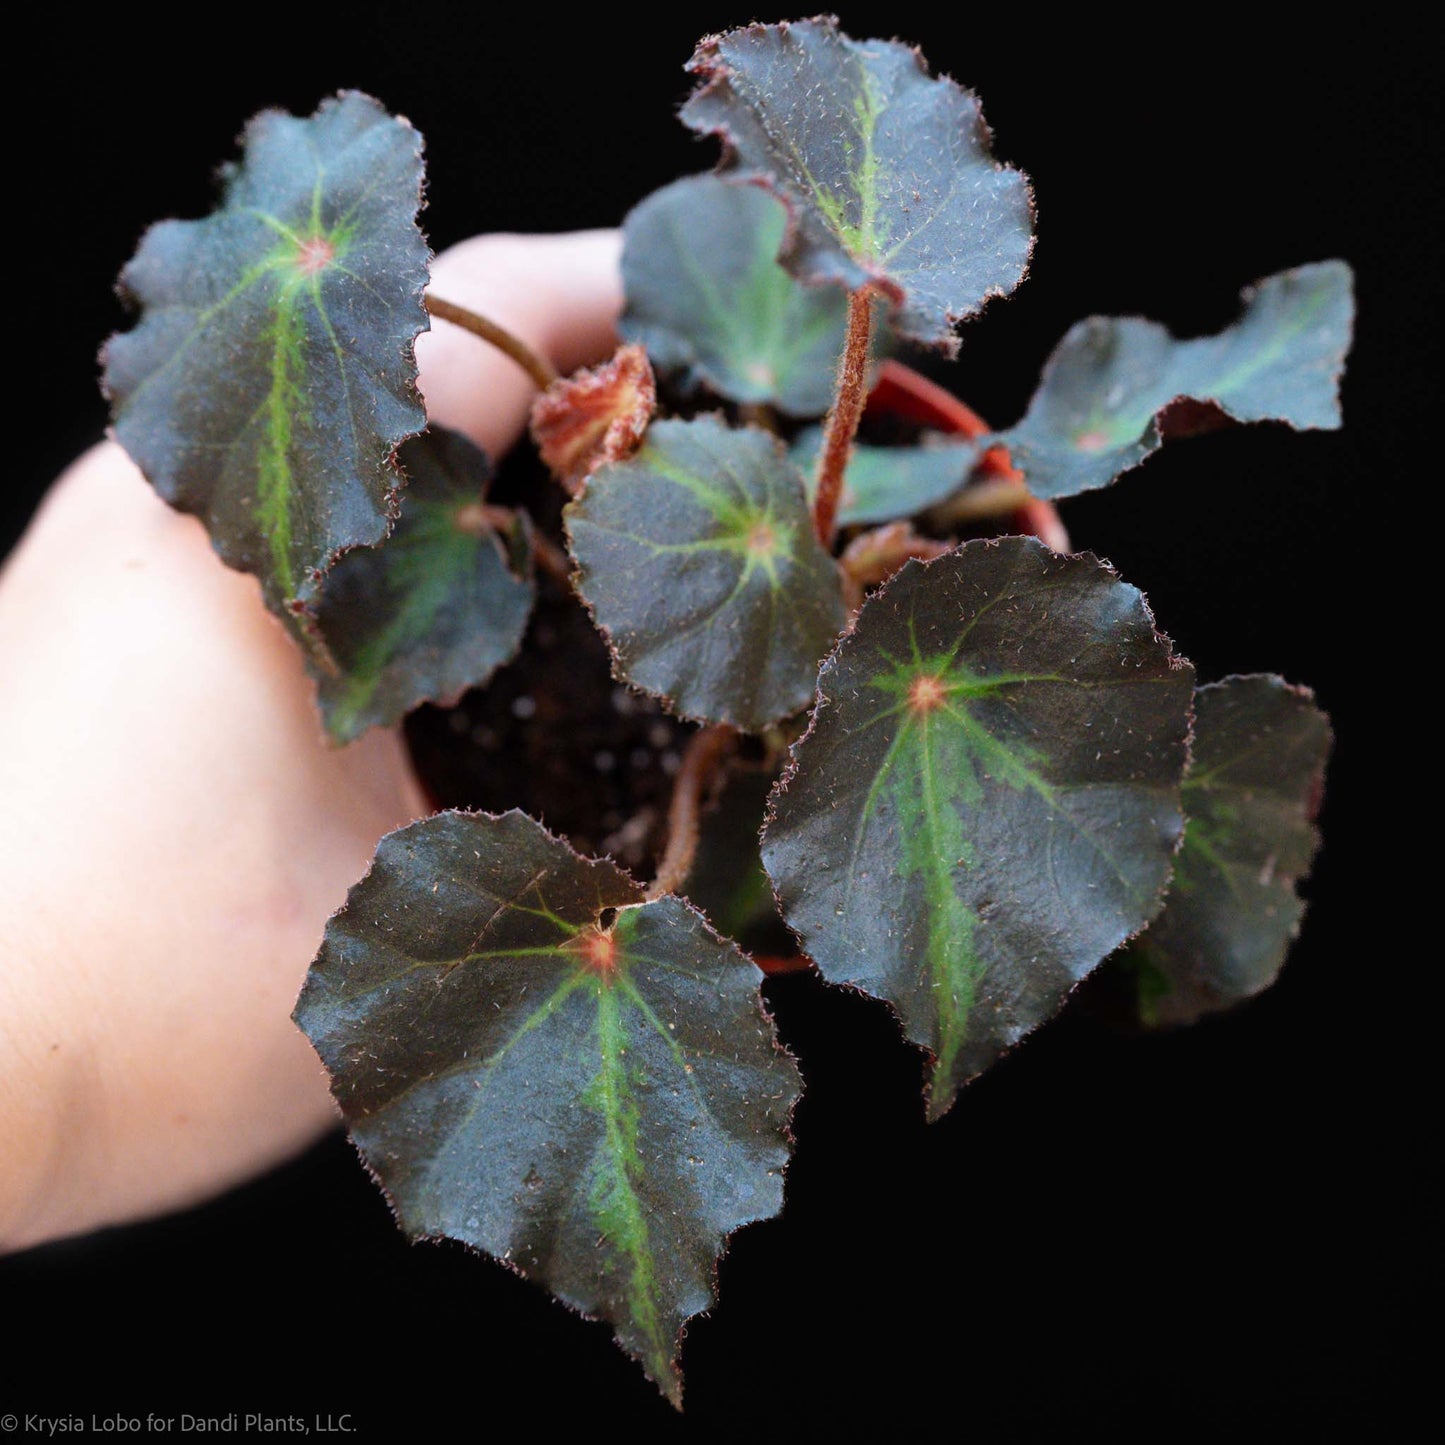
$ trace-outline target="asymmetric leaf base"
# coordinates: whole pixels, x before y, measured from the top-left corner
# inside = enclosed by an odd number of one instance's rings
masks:
[[[758,970],[677,897],[644,902],[640,888],[606,860],[584,860],[526,816],[442,813],[384,838],[373,866],[332,921],[295,1015],[327,1065],[354,1138],[410,1234],[453,1238],[488,1251],[583,1312],[608,1318],[622,1343],[674,1403],[680,1403],[679,1342],[685,1322],[714,1302],[715,1260],[736,1227],[778,1213],[788,1149],[787,1125],[801,1082],[760,1004]]]

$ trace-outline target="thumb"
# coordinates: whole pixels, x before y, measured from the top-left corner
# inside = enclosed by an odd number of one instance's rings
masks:
[[[616,345],[615,325],[622,306],[619,233],[601,230],[549,236],[487,235],[468,240],[439,255],[432,267],[431,294],[479,313],[515,334],[564,373],[604,358]],[[418,338],[416,352],[429,419],[464,433],[495,457],[510,447],[522,431],[537,388],[513,360],[449,322],[433,319],[431,330]]]

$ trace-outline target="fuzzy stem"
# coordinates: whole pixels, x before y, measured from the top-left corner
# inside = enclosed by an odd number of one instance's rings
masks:
[[[816,534],[826,549],[831,547],[836,529],[836,519],[846,467],[866,402],[867,392],[867,364],[872,319],[871,288],[866,284],[849,295],[846,339],[837,374],[834,402],[826,422],[824,439],[818,462],[814,521]]]
[[[714,724],[695,733],[685,750],[670,803],[668,841],[655,878],[646,895],[648,902],[680,889],[690,872],[698,843],[702,797],[723,758],[730,751],[737,736],[737,730],[728,724]]]
[[[525,370],[539,389],[545,390],[558,380],[558,374],[548,361],[536,353],[519,338],[491,320],[460,306],[437,297],[429,292],[423,297],[429,315],[459,326],[495,346]]]

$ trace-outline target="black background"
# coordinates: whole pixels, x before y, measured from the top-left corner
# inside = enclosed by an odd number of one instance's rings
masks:
[[[1232,1016],[1168,1038],[1124,1037],[1074,1005],[971,1088],[943,1123],[925,1129],[916,1093],[922,1070],[881,1007],[798,979],[769,985],[771,1001],[808,1078],[784,1219],[744,1230],[721,1268],[721,1306],[688,1334],[688,1413],[679,1421],[598,1324],[583,1323],[495,1264],[449,1246],[407,1245],[340,1137],[280,1173],[187,1216],[35,1252],[0,1265],[0,1298],[12,1330],[0,1411],[348,1413],[369,1436],[457,1409],[480,1439],[504,1429],[503,1408],[547,1431],[605,1422],[627,1431],[806,1439],[871,1435],[1011,1437],[1092,1424],[1176,1433],[1238,1425],[1382,1425],[1420,1383],[1427,1356],[1418,1309],[1439,1287],[1432,1206],[1438,1143],[1425,992],[1439,949],[1400,930],[1409,895],[1376,800],[1430,795],[1431,727],[1392,672],[1406,586],[1435,567],[1419,506],[1437,483],[1412,457],[1437,393],[1426,350],[1438,312],[1437,251],[1425,241],[1437,88],[1409,41],[1366,31],[1262,38],[1175,16],[1168,37],[1098,19],[933,21],[903,3],[844,10],[852,34],[902,34],[982,96],[1000,156],[1034,177],[1040,236],[1028,283],[970,327],[948,384],[1001,425],[1020,414],[1045,355],[1070,322],[1089,311],[1151,314],[1185,335],[1229,322],[1240,286],[1283,267],[1339,254],[1357,267],[1360,326],[1344,389],[1344,434],[1242,428],[1177,445],[1107,492],[1065,505],[1072,533],[1138,584],[1203,679],[1262,669],[1313,685],[1339,732],[1306,931],[1279,986]],[[695,38],[751,17],[718,6],[683,6],[644,32],[625,8],[567,22],[541,7],[357,6],[246,10],[228,36],[116,10],[107,27],[33,16],[12,34],[11,64],[32,88],[11,91],[6,155],[13,262],[5,313],[12,366],[5,521],[15,532],[53,474],[104,427],[93,356],[123,317],[110,284],[151,219],[203,213],[241,122],[264,104],[306,112],[329,90],[358,85],[414,120],[428,140],[431,204],[422,219],[437,249],[475,231],[611,225],[646,192],[714,156],[672,119]]]

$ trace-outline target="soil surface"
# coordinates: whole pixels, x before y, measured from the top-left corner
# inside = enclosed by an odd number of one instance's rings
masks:
[[[545,576],[519,658],[449,708],[425,706],[407,718],[406,734],[421,780],[439,806],[499,812],[518,807],[564,837],[584,856],[609,855],[643,881],[649,879],[666,838],[666,813],[683,746],[694,728],[666,715],[657,702],[612,678],[608,651],[580,600]]]
[[[668,716],[657,701],[613,678],[608,650],[577,595],[553,577],[538,573],[538,601],[517,659],[450,707],[425,705],[406,718],[405,733],[420,777],[435,805],[499,813],[515,807],[541,821],[585,856],[609,855],[644,883],[652,877],[666,840],[666,814],[682,752],[696,727]],[[489,492],[489,500],[502,505],[526,506],[539,530],[562,545],[561,509],[565,498],[529,447],[519,447],[506,461]],[[898,417],[869,414],[860,435],[871,444],[907,444],[918,439],[919,427]],[[1001,523],[986,520],[963,535],[998,535]],[[755,866],[755,844],[738,864],[745,875]],[[747,740],[740,763],[756,751],[755,740]]]

